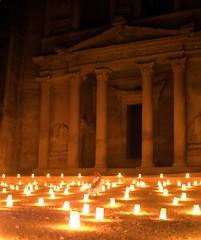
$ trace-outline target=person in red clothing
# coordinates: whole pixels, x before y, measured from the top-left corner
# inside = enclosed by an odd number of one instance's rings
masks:
[[[92,181],[91,186],[88,192],[89,196],[98,196],[98,195],[101,190],[103,181],[102,182],[102,177],[99,171],[95,170],[93,173],[94,177]]]

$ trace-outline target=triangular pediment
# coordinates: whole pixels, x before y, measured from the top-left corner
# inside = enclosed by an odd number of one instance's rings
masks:
[[[112,27],[103,32],[102,33],[95,36],[87,39],[69,48],[68,51],[77,51],[81,50],[97,48],[114,45],[119,44],[149,40],[159,38],[181,35],[189,33],[193,29],[192,25],[188,25],[178,30],[169,29],[153,28],[134,26],[127,25],[124,23],[117,23],[112,25]]]

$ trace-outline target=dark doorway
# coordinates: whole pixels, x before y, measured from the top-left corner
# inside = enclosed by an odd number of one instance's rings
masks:
[[[142,104],[136,104],[134,105],[128,105],[127,108],[127,158],[130,159],[137,159],[141,158],[142,137]]]

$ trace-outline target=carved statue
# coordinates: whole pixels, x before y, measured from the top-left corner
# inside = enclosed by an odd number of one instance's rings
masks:
[[[62,123],[63,124],[57,124],[53,126],[52,135],[51,133],[50,142],[50,155],[53,156],[57,156],[66,155],[68,150],[68,127],[66,124]]]

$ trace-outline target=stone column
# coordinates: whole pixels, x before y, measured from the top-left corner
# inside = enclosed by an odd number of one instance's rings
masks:
[[[181,59],[177,59],[171,60],[172,67],[173,73],[174,91],[173,89],[174,95],[174,162],[173,166],[186,166],[186,119],[185,98],[185,66],[186,58],[179,58]]]
[[[66,76],[69,78],[70,90],[70,98],[69,103],[70,101],[69,112],[69,133],[68,152],[68,158],[67,167],[70,168],[78,168],[79,166],[79,153],[80,127],[80,79],[80,75],[79,71],[74,73],[70,73]]]
[[[97,86],[96,107],[96,148],[95,159],[96,157],[95,164],[95,168],[106,168],[107,166],[106,157],[107,159],[107,81],[109,78],[111,71],[112,70],[106,69],[96,69],[95,71],[97,82]]]
[[[41,94],[40,113],[40,119],[39,136],[39,140],[38,159],[38,168],[46,168],[48,167],[49,149],[49,145],[50,125],[50,115],[51,95],[51,81],[50,77],[43,78],[37,79],[41,84]]]
[[[142,159],[141,166],[144,167],[152,167],[154,166],[153,159],[153,96],[152,75],[154,62],[150,62],[146,63],[138,64],[141,72],[142,78]]]

